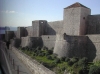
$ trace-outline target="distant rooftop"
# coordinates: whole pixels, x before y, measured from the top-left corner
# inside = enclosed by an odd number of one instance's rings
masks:
[[[89,10],[89,8],[85,6],[78,2],[75,3],[63,9],[73,8],[80,7],[88,8]]]

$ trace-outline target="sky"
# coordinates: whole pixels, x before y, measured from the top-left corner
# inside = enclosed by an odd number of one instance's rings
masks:
[[[32,25],[32,21],[35,20],[47,20],[48,22],[50,21],[54,21],[63,20],[63,8],[64,8],[76,2],[78,2],[86,6],[91,9],[91,13],[92,15],[96,14],[100,14],[100,0],[0,0],[0,26],[10,26],[14,27],[23,26],[30,26]]]

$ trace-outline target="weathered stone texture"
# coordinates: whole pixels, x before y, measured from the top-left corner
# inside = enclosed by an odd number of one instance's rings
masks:
[[[63,29],[66,34],[71,35],[84,35],[85,31],[84,33],[85,30],[85,26],[86,28],[85,23],[85,19],[84,21],[83,17],[88,17],[86,16],[90,14],[90,10],[86,8],[80,7],[76,7],[78,8],[74,8],[64,9],[64,13],[63,22],[64,20],[63,25],[64,23]]]
[[[81,7],[81,11],[80,20],[80,30],[79,34],[82,35],[86,35],[87,27],[88,27],[86,23],[87,22],[87,18],[91,13],[91,9],[87,8]]]
[[[42,41],[43,45],[44,46],[45,46],[49,48],[49,49],[54,48],[56,39],[56,35],[45,35],[41,36],[43,43]]]
[[[28,36],[32,37],[33,35],[33,27],[31,26],[29,26],[26,28],[27,32],[27,36]]]
[[[88,48],[88,56],[87,54],[88,58],[92,61],[93,59],[95,61],[100,60],[100,35],[87,35],[88,37],[87,50]]]
[[[34,47],[40,46],[40,41],[41,43],[40,38],[36,37],[31,37],[27,36],[29,37],[21,37],[21,45],[22,47],[26,47],[27,46],[31,48]]]
[[[86,55],[87,50],[86,52],[86,47],[87,37],[85,36],[75,36],[61,35],[57,35],[56,40],[54,51],[54,54],[55,52],[58,56],[59,57],[64,57],[64,56],[72,58],[70,57],[85,57]]]
[[[88,28],[87,29],[87,34],[100,34],[100,15],[89,15],[87,21]]]
[[[47,35],[56,35],[57,33],[61,33],[63,28],[63,21],[55,21],[53,22],[48,22],[47,29]]]
[[[33,33],[33,37],[38,37],[42,35],[45,35],[45,32],[47,21],[43,20],[35,20],[37,21],[32,21]]]

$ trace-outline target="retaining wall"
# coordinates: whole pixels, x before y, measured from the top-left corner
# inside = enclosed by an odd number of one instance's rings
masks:
[[[14,47],[12,47],[12,50],[21,61],[26,65],[33,74],[55,74],[55,73],[42,65],[35,60],[31,58],[17,49]]]

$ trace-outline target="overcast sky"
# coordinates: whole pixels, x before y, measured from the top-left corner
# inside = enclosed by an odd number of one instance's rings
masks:
[[[91,10],[91,14],[100,14],[100,0],[0,0],[0,26],[17,26],[15,27],[22,26],[30,26],[32,25],[32,21],[35,20],[45,20],[50,21],[63,20],[63,8],[64,8],[76,2],[79,2],[84,5],[90,8]]]

